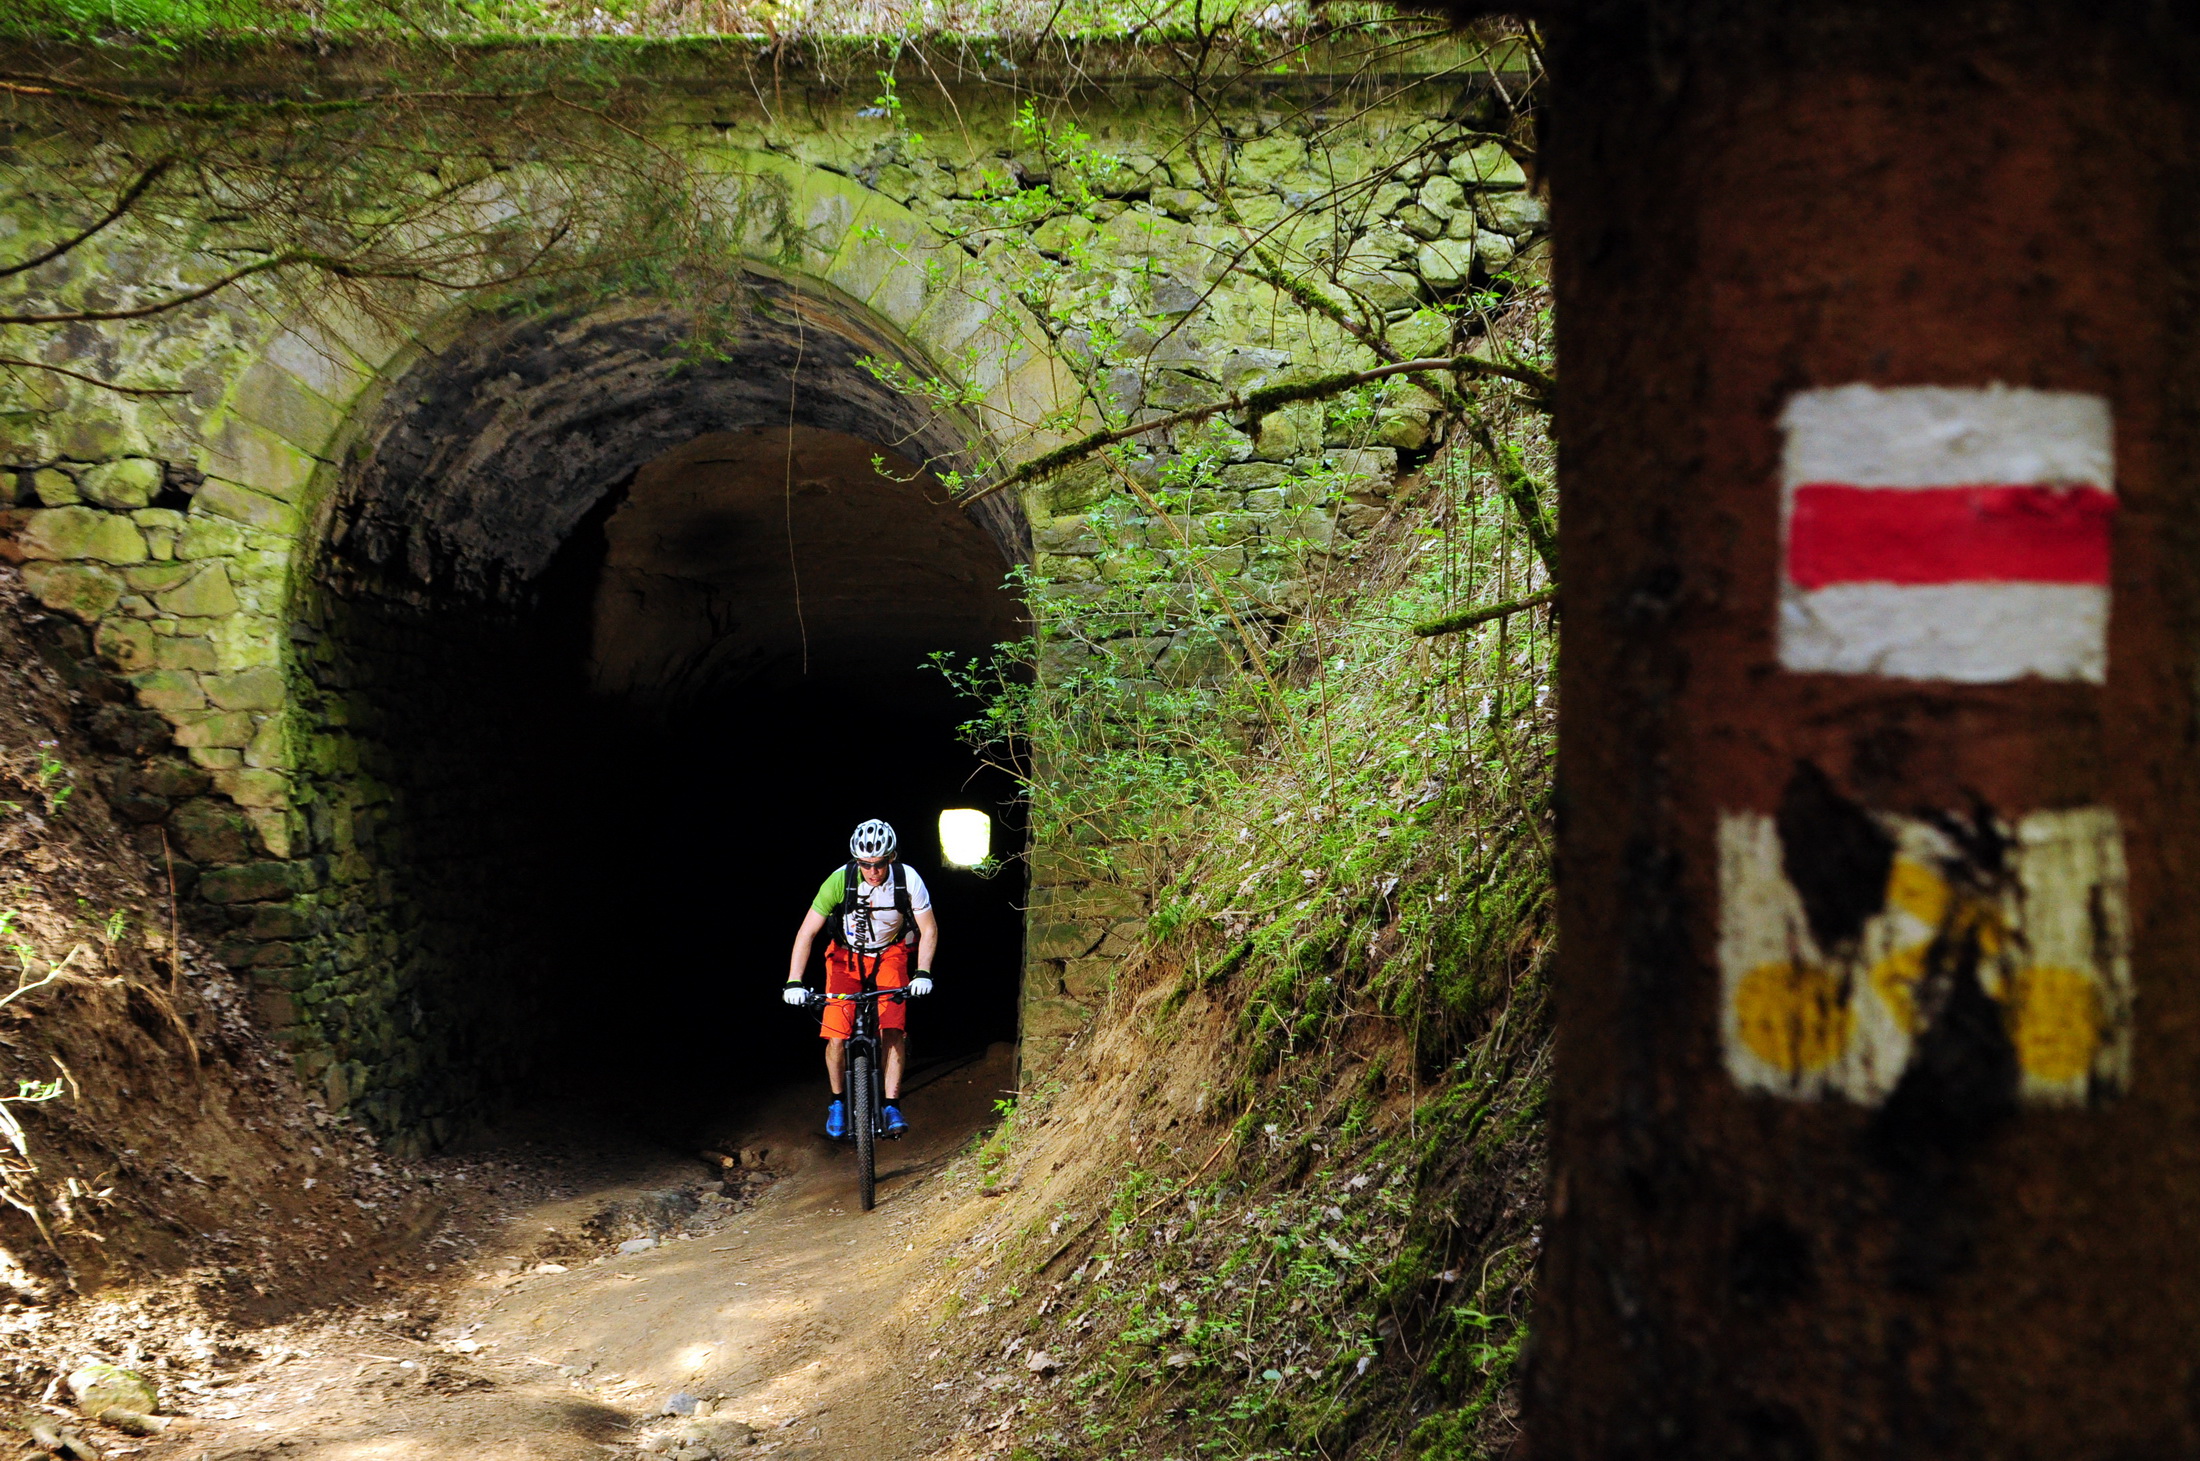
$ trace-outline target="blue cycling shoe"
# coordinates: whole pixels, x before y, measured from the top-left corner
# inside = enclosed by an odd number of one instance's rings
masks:
[[[882,1116],[885,1135],[891,1138],[897,1138],[905,1134],[909,1128],[909,1124],[898,1109],[898,1105],[889,1103],[883,1107]]]
[[[826,1134],[832,1139],[838,1140],[844,1138],[847,1130],[846,1122],[845,1101],[836,1097],[828,1106],[825,1123]]]

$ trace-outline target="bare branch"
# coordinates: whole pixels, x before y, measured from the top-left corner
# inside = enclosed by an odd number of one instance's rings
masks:
[[[306,260],[311,256],[296,254],[283,254],[234,271],[207,285],[167,299],[127,309],[69,311],[46,314],[0,315],[0,325],[48,325],[142,319],[161,314],[204,299],[245,279]]]
[[[157,180],[174,166],[176,159],[172,156],[159,159],[144,171],[120,196],[109,210],[96,221],[73,236],[30,258],[11,265],[0,266],[0,278],[25,272],[67,254],[122,217]]]
[[[1548,382],[1540,373],[1472,356],[1422,358],[1396,362],[1366,370],[1329,374],[1304,381],[1264,387],[1124,427],[1094,433],[1033,458],[993,482],[955,498],[956,505],[965,505],[1000,491],[1057,472],[1108,447],[1136,437],[1242,410],[1257,416],[1294,402],[1327,399],[1359,386],[1401,375],[1449,372],[1504,378],[1531,384]]]
[[[252,277],[281,268],[306,266],[345,280],[375,279],[423,284],[460,293],[492,289],[513,284],[538,273],[542,263],[565,237],[570,225],[561,224],[525,264],[490,280],[472,281],[441,278],[422,268],[404,268],[361,261],[359,255],[349,258],[302,251],[287,253],[238,269],[202,287],[171,298],[128,309],[66,312],[40,315],[0,315],[0,326],[122,321],[148,318],[197,302]]]
[[[0,369],[36,370],[70,378],[120,395],[147,397],[183,396],[190,394],[186,389],[176,388],[133,387],[43,362],[12,357],[0,356]]]

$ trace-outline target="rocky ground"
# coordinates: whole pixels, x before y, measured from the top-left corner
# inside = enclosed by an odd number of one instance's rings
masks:
[[[930,1308],[974,1221],[990,1211],[966,1151],[1014,1072],[1012,1051],[999,1045],[983,1060],[920,1074],[909,1109],[919,1129],[882,1150],[880,1204],[868,1214],[856,1210],[849,1152],[814,1135],[818,1093],[806,1084],[727,1124],[724,1145],[748,1164],[717,1173],[695,1154],[636,1148],[617,1133],[546,1120],[506,1130],[499,1144],[390,1171],[390,1181],[440,1213],[419,1240],[374,1265],[378,1297],[256,1325],[203,1302],[203,1273],[47,1311],[36,1335],[58,1377],[17,1419],[28,1440],[66,1454],[190,1461],[248,1457],[406,1458],[445,1455],[578,1458],[609,1452],[691,1461],[723,1456],[912,1458],[970,1452],[949,1438],[983,1431],[976,1414],[994,1394],[929,1377],[923,1359],[942,1316]],[[89,1420],[57,1375],[95,1362],[131,1368],[158,1387],[157,1435]]]

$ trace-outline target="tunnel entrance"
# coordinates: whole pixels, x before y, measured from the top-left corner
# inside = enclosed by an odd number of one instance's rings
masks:
[[[332,896],[341,907],[337,975],[307,1012],[324,1043],[330,1091],[401,1142],[436,1143],[524,1102],[553,1100],[640,1119],[672,1140],[717,1118],[746,1091],[821,1074],[815,1023],[778,1000],[794,928],[860,819],[885,817],[933,890],[942,928],[938,994],[911,1019],[917,1060],[952,1058],[1016,1036],[1024,877],[1018,862],[989,877],[943,866],[935,828],[942,809],[975,806],[995,818],[997,851],[1022,848],[1014,781],[980,762],[956,731],[973,710],[928,661],[937,652],[978,653],[1024,632],[1023,606],[1003,576],[1026,553],[1022,519],[996,506],[980,518],[951,507],[937,473],[963,446],[940,421],[884,391],[855,359],[893,348],[832,305],[780,287],[734,357],[696,366],[677,355],[678,319],[646,316],[500,326],[415,369],[351,464],[312,596],[296,627],[328,747],[314,758],[316,811],[350,861]]]
[[[606,1052],[662,1053],[627,1066],[628,1105],[704,1104],[734,1070],[748,1083],[815,1073],[819,1057],[805,1017],[776,1003],[792,933],[824,876],[845,860],[848,831],[867,817],[887,819],[934,894],[942,928],[941,992],[915,1015],[919,1058],[954,1057],[1014,1037],[1021,940],[1020,879],[946,867],[936,837],[939,811],[968,805],[988,812],[1020,844],[1014,782],[974,758],[956,730],[973,709],[928,662],[933,653],[979,654],[1021,631],[998,549],[900,454],[843,433],[775,426],[704,435],[648,463],[575,534],[545,577],[541,613],[583,675],[584,708],[561,763],[618,768],[576,787],[569,855],[601,863],[603,880],[581,958],[565,957],[555,1001],[565,1013],[560,1069],[591,1069]],[[634,964],[668,972],[662,999],[601,999],[595,972]]]

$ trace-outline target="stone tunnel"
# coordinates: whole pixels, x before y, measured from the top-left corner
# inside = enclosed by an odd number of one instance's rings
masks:
[[[1261,238],[1310,261],[1307,288],[1354,300],[1409,356],[1447,347],[1479,284],[1539,249],[1544,213],[1478,111],[1495,83],[1442,44],[1366,57],[1316,48],[1224,129],[1231,218],[1203,193],[1215,171],[1186,155],[1184,105],[1136,50],[1083,56],[1047,83],[1074,98],[1094,152],[1092,198],[1036,225],[1002,229],[1002,189],[1045,186],[1011,89],[982,66],[941,78],[935,117],[881,118],[858,86],[746,92],[711,72],[662,78],[665,131],[710,154],[748,296],[731,343],[702,350],[679,308],[631,291],[564,305],[357,308],[298,290],[250,309],[233,302],[103,341],[106,365],[189,393],[159,402],[16,381],[0,417],[9,549],[69,651],[123,687],[93,718],[101,784],[153,864],[174,861],[187,921],[255,982],[261,1009],[332,1104],[354,1110],[402,1149],[431,1146],[529,1092],[549,1090],[652,1111],[815,1061],[801,1021],[771,999],[800,910],[863,816],[886,816],[939,892],[946,937],[930,1052],[1017,1039],[1028,1076],[1052,1062],[1141,943],[1142,898],[1096,874],[1078,846],[1026,843],[1016,785],[957,735],[970,710],[929,662],[1038,634],[1042,677],[1105,661],[1153,687],[1196,685],[1238,652],[1180,610],[1195,590],[1252,632],[1293,612],[1376,525],[1430,448],[1436,400],[1401,380],[1342,414],[1304,405],[1146,440],[1119,472],[1076,471],[956,508],[948,493],[1112,419],[1159,414],[1304,371],[1362,367],[1376,358],[1330,315],[1236,267]],[[940,869],[932,819],[949,805],[987,809],[1008,866],[995,878]],[[121,229],[81,266],[131,257]],[[1112,620],[1100,601],[1128,591],[1142,607]]]
[[[934,473],[964,447],[857,363],[897,349],[829,300],[759,279],[748,326],[731,351],[685,364],[682,319],[635,305],[581,317],[485,323],[397,378],[369,422],[329,505],[325,543],[288,626],[299,671],[293,707],[325,741],[302,790],[315,814],[310,845],[361,864],[320,896],[318,929],[292,948],[322,975],[295,996],[332,1046],[404,1050],[395,1066],[332,1061],[325,1075],[335,1098],[415,1103],[377,1116],[440,1140],[485,1075],[498,1092],[580,1080],[640,1109],[684,1109],[728,1084],[814,1064],[799,1018],[766,999],[784,971],[789,931],[857,820],[887,817],[933,884],[948,929],[928,1056],[1015,1038],[1022,887],[940,865],[931,830],[940,809],[973,804],[1015,828],[1013,780],[976,760],[954,729],[969,712],[927,660],[936,653],[980,655],[1027,632],[1005,570],[1030,556],[1021,509],[1000,497],[959,512]]]

